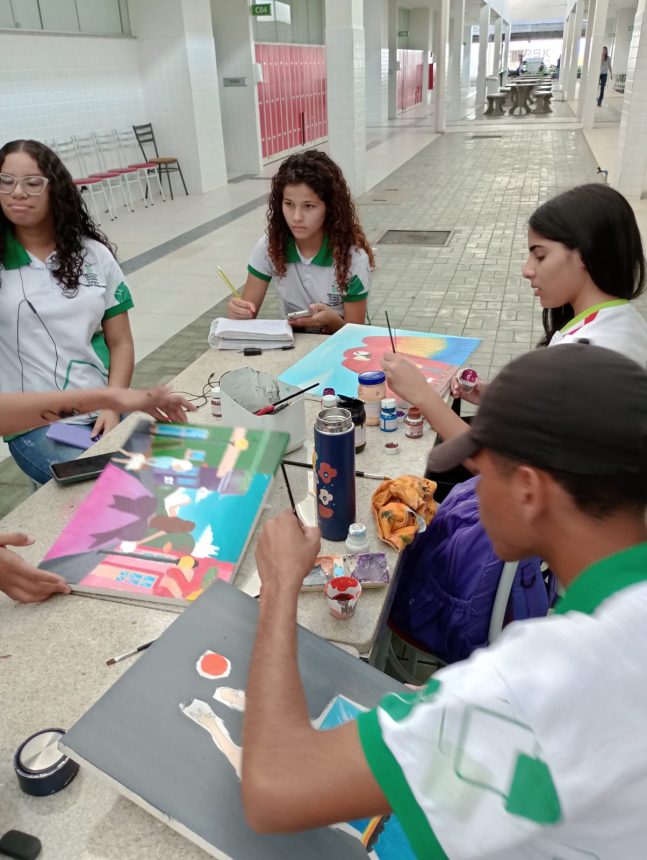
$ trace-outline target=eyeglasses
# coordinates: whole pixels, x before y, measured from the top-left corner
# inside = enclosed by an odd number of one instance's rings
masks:
[[[12,194],[19,182],[23,191],[30,196],[37,196],[43,193],[49,182],[49,178],[39,175],[35,175],[20,177],[15,177],[6,173],[0,173],[0,194]]]

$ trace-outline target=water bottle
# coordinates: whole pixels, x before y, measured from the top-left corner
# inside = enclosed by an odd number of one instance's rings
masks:
[[[355,459],[354,424],[349,410],[341,408],[330,408],[320,411],[316,419],[314,432],[315,452],[315,466],[318,524],[323,538],[333,541],[342,541],[346,538],[349,526],[355,521],[356,508],[355,485]]]

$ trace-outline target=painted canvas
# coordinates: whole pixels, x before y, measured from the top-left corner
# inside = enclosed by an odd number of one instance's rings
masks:
[[[310,396],[321,396],[324,387],[333,387],[336,393],[356,397],[358,373],[381,369],[380,359],[384,352],[393,352],[387,328],[347,324],[279,376],[283,382],[302,388],[318,381],[320,385],[310,392]],[[437,392],[443,396],[448,391],[451,378],[466,361],[480,343],[479,339],[458,337],[413,331],[396,331],[396,350],[418,366]]]
[[[240,790],[241,745],[246,683],[258,614],[258,602],[220,580],[182,613],[146,652],[66,734],[62,745],[69,756],[106,777],[121,792],[214,856],[236,860],[284,860],[289,857],[304,860],[408,860],[414,856],[396,817],[356,821],[289,835],[258,835],[249,828],[242,813]],[[386,692],[405,690],[400,683],[300,627],[298,634],[299,663],[313,725],[325,730],[354,717],[361,710],[374,706]]]
[[[152,424],[144,421],[139,425],[121,450],[115,454],[74,516],[45,557],[40,567],[63,575],[75,592],[167,602],[183,605],[197,597],[214,579],[232,580],[259,515],[264,500],[287,445],[288,434],[276,432],[214,426]]]
[[[327,582],[334,577],[351,576],[359,580],[363,588],[373,588],[387,585],[391,581],[385,553],[360,553],[358,554],[330,555],[318,556],[315,560],[314,568],[305,576],[301,590],[322,590]]]

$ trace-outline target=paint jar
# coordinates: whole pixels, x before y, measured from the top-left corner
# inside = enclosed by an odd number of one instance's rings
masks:
[[[470,393],[476,386],[478,379],[476,371],[470,368],[464,368],[460,373],[458,377],[458,384],[462,393]]]
[[[362,523],[354,523],[349,526],[348,535],[346,539],[346,548],[350,554],[368,553],[370,548],[366,526]]]
[[[338,405],[343,408],[348,409],[351,415],[355,429],[355,453],[360,453],[366,448],[366,413],[364,404],[361,400],[343,395],[339,395],[338,400]]]
[[[211,388],[210,397],[211,412],[214,417],[220,418],[222,417],[222,413],[221,390],[219,385],[215,385]]]
[[[358,398],[364,402],[366,414],[366,426],[379,426],[380,420],[380,405],[381,401],[386,395],[386,377],[384,371],[368,371],[358,375]]]
[[[409,438],[420,438],[423,436],[424,426],[424,420],[421,411],[418,407],[413,406],[409,408],[406,418],[405,435]]]
[[[399,452],[399,446],[398,442],[389,442],[384,445],[384,452],[389,455],[397,455]]]
[[[393,432],[397,430],[398,426],[398,422],[396,404],[396,400],[393,398],[385,398],[381,401],[380,422],[380,429],[384,432]]]
[[[351,618],[355,612],[356,606],[362,591],[361,585],[359,581],[353,577],[348,577],[335,577],[327,582],[324,589],[329,610],[332,616],[341,620]]]
[[[321,408],[335,408],[338,404],[337,395],[336,397],[335,389],[331,387],[325,387],[323,391],[321,399]]]
[[[350,412],[339,407],[322,410],[317,417],[314,430],[315,469],[318,524],[323,538],[333,541],[344,541],[350,524],[355,521],[356,507],[355,482],[355,458],[354,427]]]

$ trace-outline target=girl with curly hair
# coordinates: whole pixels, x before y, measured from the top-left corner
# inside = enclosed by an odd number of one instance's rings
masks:
[[[126,388],[130,385],[134,364],[134,346],[127,313],[134,304],[107,238],[96,228],[68,171],[54,151],[36,140],[14,140],[0,148],[0,390],[4,392],[70,391],[109,386]],[[49,439],[43,427],[9,438],[9,450],[21,469],[39,484],[50,480],[50,462],[73,459],[80,450]],[[71,423],[91,425],[94,438],[113,428],[121,420],[118,411],[106,407],[97,412],[69,417]]]
[[[240,298],[233,297],[227,306],[230,319],[250,319],[256,317],[271,280],[277,289],[286,314],[298,311],[311,311],[308,317],[288,320],[293,327],[332,333],[348,322],[364,324],[371,271],[374,266],[374,256],[360,225],[348,186],[339,167],[323,152],[311,150],[288,157],[281,165],[272,182],[267,215],[267,234],[258,241],[249,259],[247,280]]]

